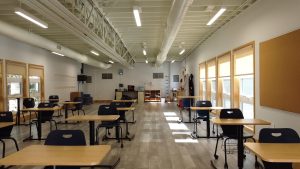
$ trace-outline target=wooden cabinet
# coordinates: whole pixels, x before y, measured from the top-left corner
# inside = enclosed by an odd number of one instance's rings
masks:
[[[145,102],[156,102],[154,101],[159,102],[161,101],[160,90],[145,90],[145,96],[144,98]]]

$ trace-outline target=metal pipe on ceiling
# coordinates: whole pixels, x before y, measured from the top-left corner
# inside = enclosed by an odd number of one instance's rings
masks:
[[[156,61],[156,65],[159,66],[160,65],[166,60],[167,56],[168,53],[176,37],[182,23],[185,15],[187,12],[190,5],[192,4],[193,0],[174,0],[171,7],[168,17],[166,27],[164,34],[164,38],[161,45],[160,52],[157,57]]]
[[[106,64],[90,57],[85,55],[83,55],[68,48],[63,46],[61,46],[61,50],[57,48],[58,44],[57,43],[40,36],[17,27],[9,24],[2,21],[0,21],[0,33],[10,37],[17,40],[36,46],[52,51],[60,53],[81,63],[87,64],[93,66],[101,68],[106,69],[110,68],[112,66],[110,64]]]

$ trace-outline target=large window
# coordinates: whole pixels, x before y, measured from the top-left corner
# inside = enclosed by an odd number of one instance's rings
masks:
[[[212,106],[216,106],[217,104],[217,87],[216,70],[216,60],[214,59],[207,63],[207,71],[208,76],[207,81],[207,86],[208,92],[207,90],[208,101],[209,99],[212,103]]]
[[[234,99],[234,106],[235,106],[239,107],[242,111],[244,115],[244,118],[249,119],[254,118],[254,54],[253,56],[254,52],[253,44],[246,46],[233,51],[234,61],[234,71],[235,69],[234,76],[234,83],[235,81],[234,88],[234,92],[236,97]]]
[[[203,63],[199,65],[200,83],[199,89],[200,93],[200,96],[202,100],[206,100],[206,67],[205,63]]]
[[[23,88],[22,90],[22,75],[18,75],[8,74],[7,77],[7,87],[8,103],[8,107],[9,111],[13,111],[16,112],[17,110],[17,97],[22,97],[23,93],[22,95]]]
[[[219,100],[218,105],[227,108],[231,108],[231,77],[230,79],[231,74],[230,53],[225,54],[225,55],[218,57],[218,83],[219,87],[218,102]]]

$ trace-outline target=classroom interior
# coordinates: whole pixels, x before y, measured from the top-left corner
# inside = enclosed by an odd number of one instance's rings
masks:
[[[128,0],[0,0],[0,168],[38,169],[43,168],[73,168],[160,169],[238,168],[293,169],[300,169],[300,138],[300,109],[298,105],[300,80],[298,76],[300,56],[299,50],[300,38],[300,0],[292,0]],[[262,135],[269,130],[276,134],[284,131],[278,129],[290,129],[295,136],[295,141],[289,135],[285,141],[270,145],[269,148],[257,147],[272,142],[264,141]],[[84,135],[84,144],[80,146],[67,141],[57,144],[49,138],[54,131],[66,132],[61,136],[69,136],[74,131]],[[227,124],[222,119],[222,113],[228,113],[232,119],[237,119],[229,114],[241,113],[243,121]],[[226,126],[233,127],[234,135],[226,135]],[[32,107],[24,105],[32,97]],[[51,113],[46,120],[42,118],[43,114]],[[4,117],[8,115],[12,116],[10,122]],[[215,17],[215,22],[208,23]],[[138,13],[140,24],[136,17]]]

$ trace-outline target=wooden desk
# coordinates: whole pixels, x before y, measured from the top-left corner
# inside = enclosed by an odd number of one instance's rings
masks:
[[[12,122],[0,122],[0,128],[2,128],[14,125],[16,123]]]
[[[81,115],[77,116],[73,116],[66,119],[66,121],[80,121],[89,122],[89,127],[90,141],[90,145],[94,145],[95,143],[95,121],[114,121],[118,120],[120,116],[118,115]]]
[[[37,115],[37,124],[38,138],[36,139],[32,138],[32,136],[27,137],[29,138],[24,139],[24,141],[31,140],[42,140],[41,135],[42,135],[41,120],[41,114],[46,111],[54,111],[59,110],[62,108],[60,107],[55,106],[57,107],[45,108],[26,108],[21,110],[21,111],[32,112],[38,112]]]
[[[74,105],[82,103],[80,102],[73,102],[69,101],[65,101],[63,102],[58,102],[58,104],[63,104],[65,109],[65,119],[69,118],[68,117],[68,111],[69,105]],[[64,123],[60,122],[63,124],[68,124],[68,122],[66,119]]]
[[[206,133],[207,133],[206,136],[207,137],[203,136],[198,136],[197,132],[197,126],[195,126],[196,130],[196,131],[194,131],[192,135],[194,138],[214,138],[216,137],[211,137],[210,134],[210,112],[209,112],[207,117],[206,120],[206,127],[207,125],[206,130],[207,128]],[[197,117],[197,113],[196,111],[201,110],[205,110],[209,111],[214,110],[220,110],[224,108],[222,107],[191,107],[189,108],[193,111],[195,111],[195,118]],[[196,123],[195,125],[197,125]]]
[[[241,169],[243,168],[244,151],[243,140],[243,125],[270,125],[271,123],[264,120],[258,119],[222,119],[216,118],[211,120],[214,124],[223,125],[235,125],[239,127],[237,127],[238,139],[238,168]]]
[[[0,160],[0,165],[7,165],[30,166],[48,166],[46,165],[55,166],[90,166],[99,165],[109,152],[112,146],[108,145],[84,146],[54,146],[36,145],[32,145],[23,149]]]
[[[130,102],[134,103],[138,100],[134,99],[132,100],[112,100],[112,102],[122,102],[120,103],[124,102],[122,103]]]
[[[132,121],[128,121],[128,123],[136,123],[135,116],[135,111],[134,113],[135,107],[119,107],[118,106],[117,111],[131,111],[132,113]]]
[[[292,163],[300,163],[300,144],[298,143],[244,143],[244,144],[247,148],[258,156],[263,160],[269,162],[273,162]]]

